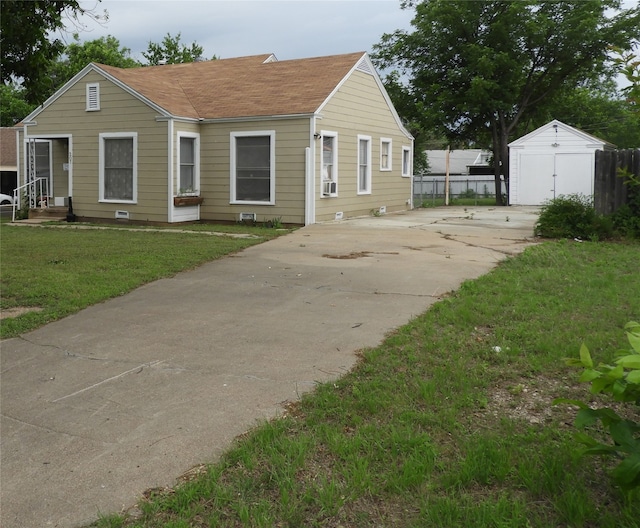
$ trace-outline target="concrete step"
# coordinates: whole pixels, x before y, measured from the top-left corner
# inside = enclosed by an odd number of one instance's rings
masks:
[[[63,206],[50,206],[52,207],[29,209],[29,219],[64,220],[67,214],[68,208]]]

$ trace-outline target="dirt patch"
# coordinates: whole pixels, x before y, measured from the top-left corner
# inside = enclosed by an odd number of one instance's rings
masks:
[[[12,318],[17,317],[26,313],[34,312],[38,312],[42,311],[42,307],[12,307],[14,308],[4,309],[0,311],[0,319]]]

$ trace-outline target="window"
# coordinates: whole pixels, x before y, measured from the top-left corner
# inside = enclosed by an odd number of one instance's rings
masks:
[[[99,201],[136,203],[137,197],[137,133],[106,133],[100,134],[99,155]]]
[[[322,160],[321,158],[322,169],[321,196],[337,196],[337,134],[333,132],[322,131]]]
[[[259,131],[255,132],[235,132],[231,134],[231,201],[235,202],[263,204],[275,204],[275,131]]]
[[[371,137],[358,135],[358,181],[357,190],[358,194],[371,194]]]
[[[392,170],[392,139],[388,138],[381,138],[380,143],[380,171],[388,171]]]
[[[86,111],[100,111],[100,104],[99,83],[86,83]]]
[[[402,146],[402,176],[411,176],[411,170],[412,172],[411,163],[411,147]]]
[[[198,134],[180,133],[178,135],[179,146],[178,153],[178,180],[177,184],[178,194],[184,195],[187,194],[198,194],[199,190],[199,138]]]

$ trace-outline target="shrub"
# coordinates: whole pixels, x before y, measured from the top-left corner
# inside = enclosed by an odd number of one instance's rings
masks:
[[[578,238],[588,240],[597,240],[611,237],[613,230],[613,225],[611,219],[597,214],[590,198],[579,194],[563,195],[544,203],[534,230],[536,235],[548,238]]]

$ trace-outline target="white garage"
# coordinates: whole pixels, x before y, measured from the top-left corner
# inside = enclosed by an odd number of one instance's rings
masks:
[[[614,149],[613,145],[554,119],[545,125],[509,144],[510,183],[509,188],[509,204],[514,205],[539,205],[560,195],[579,194],[593,196],[594,186],[595,151],[605,149]]]

